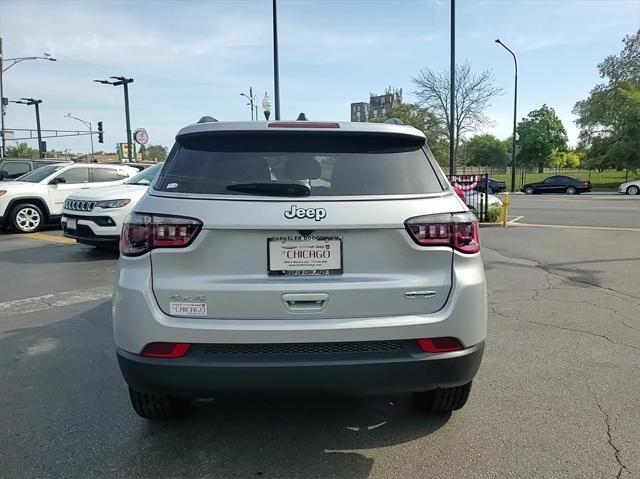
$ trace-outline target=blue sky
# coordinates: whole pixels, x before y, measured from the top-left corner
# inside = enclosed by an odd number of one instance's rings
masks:
[[[136,80],[130,87],[132,128],[146,127],[152,142],[170,146],[177,130],[207,114],[222,120],[249,120],[250,111],[240,93],[253,86],[261,98],[266,90],[273,97],[270,0],[146,1],[57,1],[0,0],[0,34],[4,39],[5,58],[51,52],[59,62],[24,62],[5,73],[5,97],[42,97],[41,111],[43,129],[74,129],[83,125],[63,117],[67,113],[105,125],[105,150],[113,150],[117,142],[125,141],[122,88],[95,84],[91,80],[124,74]],[[447,70],[449,59],[449,0],[279,0],[280,67],[282,119],[295,118],[301,110],[311,119],[349,120],[349,103],[368,99],[369,92],[381,92],[389,85],[403,88],[405,101],[413,101],[411,78],[424,68]],[[457,61],[469,60],[474,70],[490,69],[506,94],[494,100],[489,112],[495,123],[484,130],[506,138],[512,129],[513,59],[493,41],[499,37],[516,52],[519,60],[519,118],[545,103],[555,108],[574,143],[577,135],[570,109],[599,81],[596,65],[607,55],[621,51],[623,36],[640,28],[640,0],[457,0]],[[11,104],[5,118],[7,128],[34,128],[33,107]],[[49,148],[89,151],[88,138],[48,139]]]

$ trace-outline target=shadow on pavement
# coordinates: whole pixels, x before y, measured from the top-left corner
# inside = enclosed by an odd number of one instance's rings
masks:
[[[3,451],[3,472],[10,477],[91,477],[182,478],[186,477],[365,478],[370,476],[375,461],[364,450],[400,444],[429,435],[446,424],[449,416],[428,416],[414,409],[408,395],[360,398],[303,399],[223,399],[197,402],[193,414],[179,422],[151,423],[138,418],[130,407],[126,387],[118,369],[112,346],[109,301],[65,319],[50,316],[66,314],[62,308],[40,313],[53,322],[41,327],[15,329],[0,339],[0,401],[6,421],[0,445]]]
[[[105,249],[100,249],[88,246],[80,245],[59,245],[46,243],[42,242],[38,246],[12,250],[0,253],[0,262],[19,264],[49,264],[70,263],[89,262],[94,261],[113,260],[118,258],[118,251]],[[25,239],[35,244],[35,240]]]

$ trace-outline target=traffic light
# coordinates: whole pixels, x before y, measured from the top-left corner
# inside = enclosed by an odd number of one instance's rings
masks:
[[[103,130],[103,125],[102,121],[100,121],[97,123],[98,131],[98,142],[100,143],[104,143]]]

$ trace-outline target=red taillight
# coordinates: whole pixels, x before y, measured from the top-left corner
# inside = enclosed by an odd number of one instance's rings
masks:
[[[406,229],[416,243],[422,246],[448,246],[460,252],[469,254],[476,253],[480,250],[479,232],[478,227],[477,220],[473,214],[469,213],[457,213],[453,214],[446,214],[428,215],[412,218],[405,222]]]
[[[294,122],[271,122],[267,124],[267,128],[310,128],[321,129],[336,128],[340,128],[340,124],[333,122],[319,122],[299,121]]]
[[[435,353],[457,351],[464,349],[463,345],[457,338],[449,337],[440,337],[436,338],[418,339],[417,341],[420,348],[423,352],[431,353]]]
[[[581,184],[583,187],[589,187],[590,185],[591,184],[587,181],[582,181]]]
[[[147,215],[134,213],[129,215],[125,220],[120,239],[120,253],[125,256],[139,256],[155,248],[178,248],[188,246],[196,237],[203,225],[200,221],[189,218]]]
[[[146,357],[169,358],[179,358],[186,355],[190,348],[190,344],[188,343],[153,342],[155,343],[150,343],[145,346],[141,354]]]

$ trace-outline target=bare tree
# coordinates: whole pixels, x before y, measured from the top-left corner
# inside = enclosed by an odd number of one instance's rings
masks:
[[[454,121],[455,141],[454,150],[457,158],[458,147],[461,138],[466,133],[491,124],[490,120],[485,113],[490,104],[492,98],[503,93],[503,89],[494,85],[494,74],[487,69],[478,75],[473,74],[470,63],[466,62],[462,65],[456,65],[455,86],[455,117]],[[449,71],[438,73],[428,68],[419,72],[417,77],[411,78],[415,88],[414,92],[420,104],[436,117],[447,131],[446,136],[449,143],[451,140],[448,126],[450,122],[449,113],[450,75]]]

